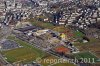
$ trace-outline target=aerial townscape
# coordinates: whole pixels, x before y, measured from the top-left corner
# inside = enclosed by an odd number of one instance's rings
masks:
[[[0,0],[0,66],[100,66],[100,0]]]

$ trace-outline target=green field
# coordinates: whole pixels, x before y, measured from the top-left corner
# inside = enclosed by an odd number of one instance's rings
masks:
[[[12,36],[8,37],[8,39],[16,41],[16,42],[22,46],[23,46],[23,47],[15,49],[2,52],[2,53],[7,59],[7,61],[12,63],[15,62],[29,62],[35,60],[37,59],[35,58],[42,57],[47,53],[45,53],[38,49],[32,46],[25,42],[14,37],[10,37]]]
[[[83,53],[78,53],[73,55],[75,58],[85,60],[83,59],[87,59],[89,61],[90,59],[91,62],[95,61],[93,62],[97,62],[98,58],[94,55],[89,52],[81,52]]]
[[[24,48],[19,48],[17,49],[12,50],[4,52],[3,52],[6,57],[7,57],[7,61],[12,63],[15,62],[26,62],[28,60],[29,61],[31,61],[40,55],[34,51],[30,49]],[[37,56],[36,57],[36,55],[37,55]]]
[[[74,31],[75,37],[81,37],[81,39],[84,35],[82,32],[78,31]]]
[[[52,29],[55,27],[54,25],[48,22],[44,22],[38,21],[35,19],[29,19],[31,20],[27,20],[29,21],[33,24],[32,25],[38,26],[43,28]]]

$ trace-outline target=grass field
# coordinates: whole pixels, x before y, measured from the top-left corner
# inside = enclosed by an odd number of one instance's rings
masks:
[[[98,58],[96,56],[89,52],[81,52],[83,53],[78,53],[73,55],[75,58],[84,60],[87,59],[87,61],[96,62],[97,62]]]
[[[38,54],[30,49],[23,48],[19,48],[17,49],[16,49],[4,52],[4,54],[7,58],[7,61],[10,62],[23,62],[27,60],[29,61],[30,60],[36,59],[34,58],[38,56],[35,55]]]
[[[82,32],[78,31],[74,31],[74,36],[76,37],[80,37],[81,39],[84,35],[85,36]]]
[[[3,56],[4,54],[7,59],[7,61],[12,63],[15,62],[26,62],[30,61],[28,62],[35,60],[37,59],[35,58],[42,57],[47,53],[45,53],[42,51],[34,47],[23,41],[16,38],[15,40],[15,38],[10,36],[11,37],[7,37],[11,40],[14,40],[15,41],[22,46],[24,47],[15,49],[2,52],[3,54]]]
[[[52,29],[55,27],[54,25],[48,22],[41,22],[34,19],[29,19],[31,20],[27,20],[29,21],[33,24],[32,25],[38,26],[43,28]]]

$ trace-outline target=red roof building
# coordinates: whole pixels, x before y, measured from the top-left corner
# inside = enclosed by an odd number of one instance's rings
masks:
[[[56,48],[55,47],[55,51],[60,53],[64,52],[62,53],[69,53],[70,51],[71,50],[63,46],[61,46]]]

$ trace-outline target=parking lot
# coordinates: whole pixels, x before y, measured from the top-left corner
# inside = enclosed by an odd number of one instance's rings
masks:
[[[10,40],[6,40],[6,39],[0,44],[1,48],[0,49],[3,50],[9,50],[19,48],[23,46],[21,46],[15,42]]]

